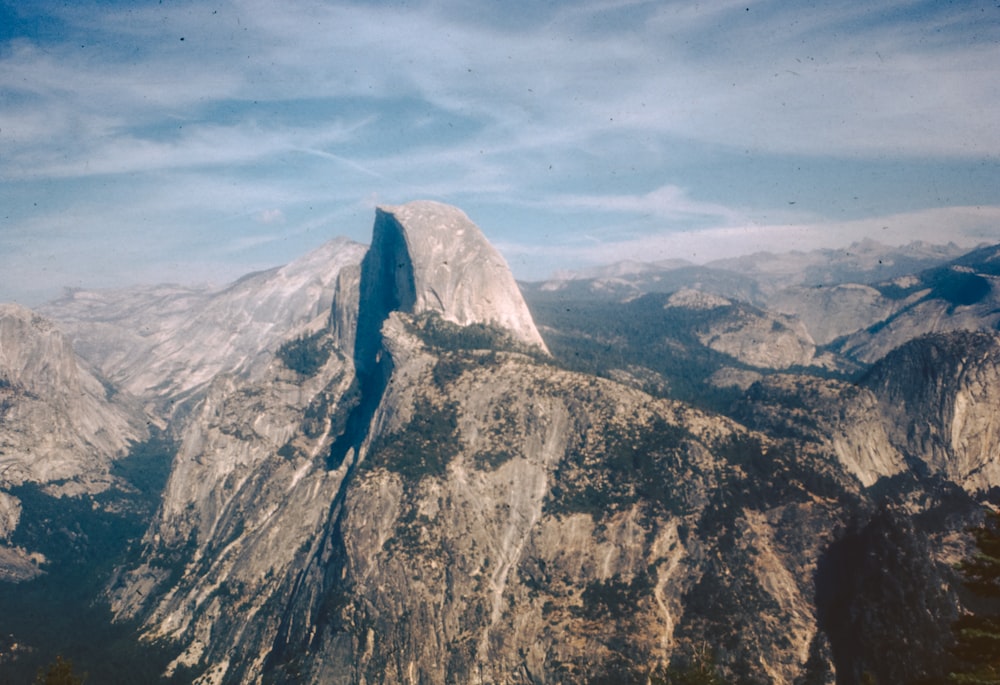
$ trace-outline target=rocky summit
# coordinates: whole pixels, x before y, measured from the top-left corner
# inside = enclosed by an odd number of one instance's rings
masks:
[[[340,240],[282,270],[252,276],[215,293],[76,294],[46,308],[55,325],[19,309],[0,318],[2,460],[18,439],[28,480],[58,451],[22,404],[56,397],[68,445],[89,439],[103,457],[78,458],[50,494],[0,491],[0,560],[28,590],[39,571],[61,579],[54,562],[30,554],[31,531],[70,532],[81,557],[103,537],[78,535],[57,513],[70,508],[84,528],[92,516],[119,517],[134,531],[85,601],[107,604],[136,651],[131,673],[172,683],[677,683],[704,667],[731,683],[921,683],[945,677],[951,620],[971,606],[953,566],[971,550],[968,531],[1000,482],[996,404],[1000,342],[996,332],[991,252],[962,256],[922,246],[910,275],[858,268],[824,271],[822,292],[793,266],[815,270],[823,256],[767,257],[768,269],[717,265],[709,272],[668,264],[587,280],[520,286],[478,227],[461,210],[431,201],[377,209],[369,248]],[[126,506],[83,489],[103,472],[109,489],[149,494],[149,507]],[[159,452],[135,425],[139,405],[164,438]],[[22,621],[14,627],[37,652],[45,635]],[[0,667],[31,663],[21,652],[0,649]],[[164,302],[183,312],[184,326],[157,317]],[[155,483],[133,464],[163,466],[164,481]],[[196,341],[221,341],[225,354],[205,355]],[[0,591],[0,610],[24,606]],[[146,444],[143,461],[120,451]],[[56,325],[73,330],[74,353]],[[152,337],[127,329],[141,320]]]
[[[466,215],[456,208],[434,202],[420,201],[397,207],[377,208],[371,248],[363,261],[358,329],[360,346],[364,349],[372,348],[382,322],[392,310],[410,314],[435,313],[445,320],[459,325],[486,324],[501,328],[523,343],[544,349],[544,345],[516,283],[504,259]]]

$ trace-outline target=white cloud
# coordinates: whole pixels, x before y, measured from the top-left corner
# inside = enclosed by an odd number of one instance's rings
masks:
[[[404,10],[313,2],[274,3],[233,1],[208,8],[198,3],[132,9],[125,13],[59,8],[82,30],[104,37],[104,43],[82,49],[75,44],[44,49],[22,42],[2,59],[0,90],[30,94],[29,102],[0,108],[0,134],[15,142],[13,165],[28,174],[125,173],[151,166],[216,163],[255,163],[265,155],[289,148],[321,149],[324,138],[264,126],[242,111],[229,124],[188,122],[192,129],[170,143],[137,136],[134,126],[176,116],[180,125],[212,102],[334,97],[385,98],[410,94],[484,123],[481,142],[511,150],[570,144],[586,151],[610,135],[631,131],[633,140],[671,136],[760,151],[842,155],[932,155],[987,156],[1000,154],[1000,130],[993,114],[1000,108],[1000,49],[994,41],[925,46],[914,38],[941,27],[873,25],[851,33],[838,27],[872,12],[851,4],[809,10],[764,8],[765,21],[735,3],[661,3],[652,19],[626,29],[581,30],[582,22],[609,9],[637,3],[568,3],[548,21],[517,32],[458,20],[447,9],[428,5]]]
[[[683,259],[698,263],[764,251],[779,253],[827,248],[839,248],[870,238],[887,245],[903,245],[917,240],[937,244],[950,242],[969,247],[996,239],[1000,220],[1000,206],[937,208],[844,222],[825,221],[779,224],[757,224],[727,225],[695,230],[672,230],[619,240],[607,239],[596,241],[585,238],[569,243],[542,245],[499,241],[498,246],[510,260],[522,256],[540,257],[559,256],[566,262],[581,265],[605,264],[628,260],[652,262],[668,259]]]
[[[859,160],[912,160],[991,165],[1000,157],[1000,42],[995,12],[977,22],[966,7],[931,13],[903,1],[868,5],[837,1],[807,8],[786,3],[682,2],[597,1],[533,4],[524,14],[481,19],[489,10],[450,0],[389,6],[313,1],[222,0],[216,3],[174,2],[113,11],[64,3],[47,6],[70,28],[65,41],[0,45],[0,183],[20,184],[3,194],[61,197],[48,208],[12,214],[3,230],[37,246],[59,274],[59,260],[72,257],[59,243],[67,234],[98,243],[112,235],[122,248],[149,255],[158,244],[136,228],[174,232],[201,245],[221,245],[245,224],[270,226],[274,236],[242,235],[253,244],[322,225],[325,218],[358,212],[373,193],[393,203],[421,197],[533,210],[539,224],[608,217],[593,246],[566,243],[525,245],[520,253],[591,261],[719,254],[720,250],[780,249],[892,232],[932,238],[938,218],[962,236],[1000,237],[1000,227],[988,210],[925,209],[937,200],[901,190],[870,210],[872,221],[836,222],[800,202],[802,214],[789,214],[779,175],[769,195],[731,199],[743,189],[715,187],[703,168],[698,183],[684,179],[687,170],[736,160],[737,155]],[[531,232],[512,223],[487,227],[513,249]],[[447,129],[451,121],[465,125],[460,134]],[[889,216],[901,206],[921,210]],[[651,237],[651,225],[671,228]],[[99,183],[99,196],[84,198]]]
[[[649,216],[673,221],[698,217],[731,222],[745,219],[746,213],[716,203],[702,202],[690,198],[686,190],[673,185],[666,185],[641,195],[554,195],[543,200],[544,205],[555,209],[590,210],[605,212],[621,212]]]
[[[273,208],[261,210],[256,214],[255,219],[260,223],[264,224],[285,223],[285,216],[281,209]]]

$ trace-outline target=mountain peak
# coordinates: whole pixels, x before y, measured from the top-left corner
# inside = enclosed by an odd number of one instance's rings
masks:
[[[75,383],[77,374],[74,356],[69,342],[53,324],[33,311],[17,304],[0,304],[0,378],[5,378],[9,381],[45,386],[50,383],[57,387]]]
[[[465,213],[455,207],[432,201],[416,201],[398,206],[377,207],[371,246],[362,266],[358,345],[368,347],[376,339],[382,322],[391,311],[411,313],[436,312],[444,319],[463,326],[475,323],[491,324],[506,330],[521,342],[544,349],[544,345],[506,261]]]

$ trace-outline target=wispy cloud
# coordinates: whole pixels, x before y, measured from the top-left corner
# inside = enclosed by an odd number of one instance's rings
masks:
[[[841,247],[870,238],[887,245],[904,245],[914,241],[934,243],[951,242],[970,247],[996,239],[1000,216],[1000,206],[939,208],[842,222],[830,221],[792,223],[724,225],[688,231],[669,230],[616,240],[595,241],[583,236],[574,241],[544,245],[501,241],[500,246],[511,257],[543,258],[558,255],[577,265],[605,264],[625,260],[650,261],[683,259],[697,263],[758,252],[779,253]],[[947,234],[942,234],[942,226],[948,226]]]
[[[746,215],[734,209],[717,203],[701,202],[690,198],[686,190],[673,185],[666,185],[641,195],[557,195],[546,199],[547,205],[557,209],[591,210],[637,214],[674,221],[682,219],[701,218],[722,219],[730,222],[734,221],[745,220]]]
[[[281,209],[265,209],[260,211],[255,215],[255,219],[260,223],[265,224],[283,223],[285,220],[285,216]]]
[[[0,205],[0,250],[17,234],[52,266],[38,281],[80,274],[64,255],[65,235],[101,245],[112,234],[133,254],[154,255],[150,233],[170,230],[205,249],[265,239],[254,230],[267,225],[288,250],[308,247],[305,236],[341,229],[363,239],[372,194],[395,203],[421,196],[455,202],[490,221],[491,236],[545,257],[553,268],[562,259],[672,251],[694,253],[838,240],[881,229],[879,217],[910,217],[899,224],[916,236],[928,233],[916,217],[938,216],[950,229],[1000,236],[988,213],[974,222],[953,205],[997,205],[995,181],[1000,165],[1000,9],[992,5],[945,6],[923,0],[892,0],[871,5],[838,0],[811,7],[780,2],[599,0],[481,4],[444,0],[400,5],[322,0],[223,0],[207,5],[189,0],[129,7],[43,1],[17,6],[15,11],[51,15],[58,32],[15,36],[0,46]],[[870,222],[853,223],[828,210],[836,202],[788,204],[787,187],[830,183],[812,196],[855,195],[866,184]],[[867,182],[868,164],[922,164],[927,177],[909,189],[884,175]],[[101,271],[125,273],[129,265],[112,250]],[[185,258],[180,243],[157,254],[179,265]],[[592,253],[571,244],[579,234],[598,242]],[[843,161],[838,173],[809,171],[834,159]]]

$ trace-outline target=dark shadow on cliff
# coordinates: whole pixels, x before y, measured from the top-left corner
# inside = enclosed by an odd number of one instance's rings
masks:
[[[337,469],[352,449],[356,455],[368,434],[370,426],[392,374],[393,362],[383,346],[382,325],[393,311],[411,311],[415,301],[415,290],[413,269],[402,228],[393,216],[382,211],[377,210],[372,243],[361,264],[360,290],[357,328],[353,355],[359,391],[356,401],[349,407],[344,431],[332,445],[327,461],[328,469]]]
[[[956,615],[956,603],[942,569],[933,561],[925,534],[917,530],[909,519],[888,507],[882,507],[866,521],[852,523],[843,535],[830,546],[819,561],[816,576],[816,602],[819,626],[828,638],[839,685],[870,683],[902,685],[944,681],[950,626]]]

